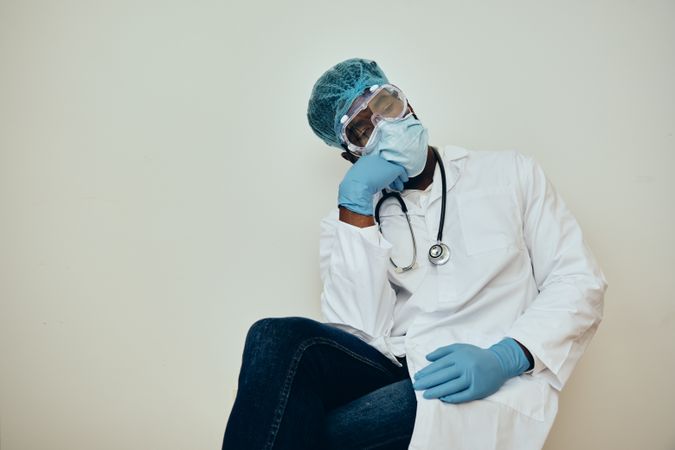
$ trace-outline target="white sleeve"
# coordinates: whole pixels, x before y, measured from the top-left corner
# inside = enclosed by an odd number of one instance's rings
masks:
[[[604,298],[607,282],[594,256],[585,241],[579,224],[538,163],[528,156],[515,152],[516,164],[519,174],[521,189],[524,237],[532,264],[533,275],[540,293],[513,325],[507,335],[522,343],[534,356],[535,366],[529,373],[541,373],[557,391],[562,389],[595,333],[603,317]]]
[[[389,344],[389,337],[393,327],[394,309],[396,294],[388,278],[388,265],[392,244],[385,240],[379,231],[377,225],[361,228],[338,220],[339,213],[337,208],[321,221],[321,228],[319,258],[320,273],[323,286],[321,297],[321,311],[326,323],[355,335],[377,349],[398,366],[403,366],[396,358]]]

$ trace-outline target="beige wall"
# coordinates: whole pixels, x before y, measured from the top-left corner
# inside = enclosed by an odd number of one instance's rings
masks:
[[[675,391],[673,387],[675,332],[674,272],[675,186],[675,3],[671,1],[471,2],[382,2],[376,7],[357,1],[329,2],[117,1],[112,2],[0,0],[0,446],[1,450],[219,449],[237,378],[245,334],[251,323],[264,316],[300,315],[319,319],[318,222],[335,204],[337,186],[348,164],[311,133],[306,121],[306,103],[314,80],[332,64],[353,56],[373,58],[409,96],[434,145],[452,143],[475,149],[517,149],[539,160],[579,220],[609,282],[604,322],[562,395],[560,412],[545,449],[675,449]]]

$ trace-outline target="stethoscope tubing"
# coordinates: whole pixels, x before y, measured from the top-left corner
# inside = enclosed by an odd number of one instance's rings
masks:
[[[449,248],[442,241],[442,236],[444,225],[446,205],[446,191],[447,181],[443,162],[436,148],[430,147],[433,151],[441,173],[442,188],[441,211],[436,243],[429,249],[429,259],[434,264],[443,264],[449,260]],[[413,243],[413,262],[409,265],[405,267],[398,267],[390,257],[390,260],[398,272],[403,272],[417,267],[416,260],[416,254],[417,254],[415,237],[410,220],[407,207],[399,192],[394,191],[388,192],[382,188],[382,196],[377,203],[374,212],[374,218],[378,225],[380,232],[382,232],[379,214],[380,208],[386,199],[394,197],[397,200],[406,217],[411,234]]]

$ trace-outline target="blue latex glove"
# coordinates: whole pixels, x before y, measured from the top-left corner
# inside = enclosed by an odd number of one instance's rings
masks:
[[[339,187],[338,198],[338,204],[354,212],[364,215],[373,215],[373,195],[387,186],[392,190],[403,190],[403,183],[409,179],[404,167],[396,163],[391,162],[383,158],[378,154],[373,152],[359,158],[346,173]]]
[[[419,371],[414,376],[415,380],[412,387],[416,390],[427,389],[422,396],[427,399],[436,398],[449,403],[461,403],[486,397],[497,391],[508,379],[519,375],[529,368],[530,363],[524,352],[513,338],[508,337],[486,349],[464,343],[457,343],[442,347],[426,355],[427,359],[433,362]]]
[[[395,181],[391,183],[388,188],[395,191],[402,192],[404,188],[404,183],[409,179],[407,172],[403,174],[398,176]]]

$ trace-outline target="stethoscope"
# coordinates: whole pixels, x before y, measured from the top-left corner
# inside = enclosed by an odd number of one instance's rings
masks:
[[[445,215],[446,199],[446,176],[442,160],[437,150],[433,147],[430,147],[434,153],[441,172],[442,186],[442,196],[440,220],[436,243],[431,246],[428,253],[429,260],[432,264],[439,265],[445,264],[450,258],[450,250],[448,246],[442,242],[442,235]],[[405,203],[399,193],[395,191],[387,192],[383,189],[382,196],[376,205],[374,212],[374,216],[375,220],[378,224],[378,228],[381,234],[382,232],[379,214],[379,210],[383,202],[388,198],[393,197],[399,202],[400,206],[406,217],[412,238],[413,248],[413,254],[412,263],[404,267],[398,267],[390,256],[390,261],[394,266],[397,273],[405,272],[418,267],[417,262],[417,251],[415,237],[412,226]]]

